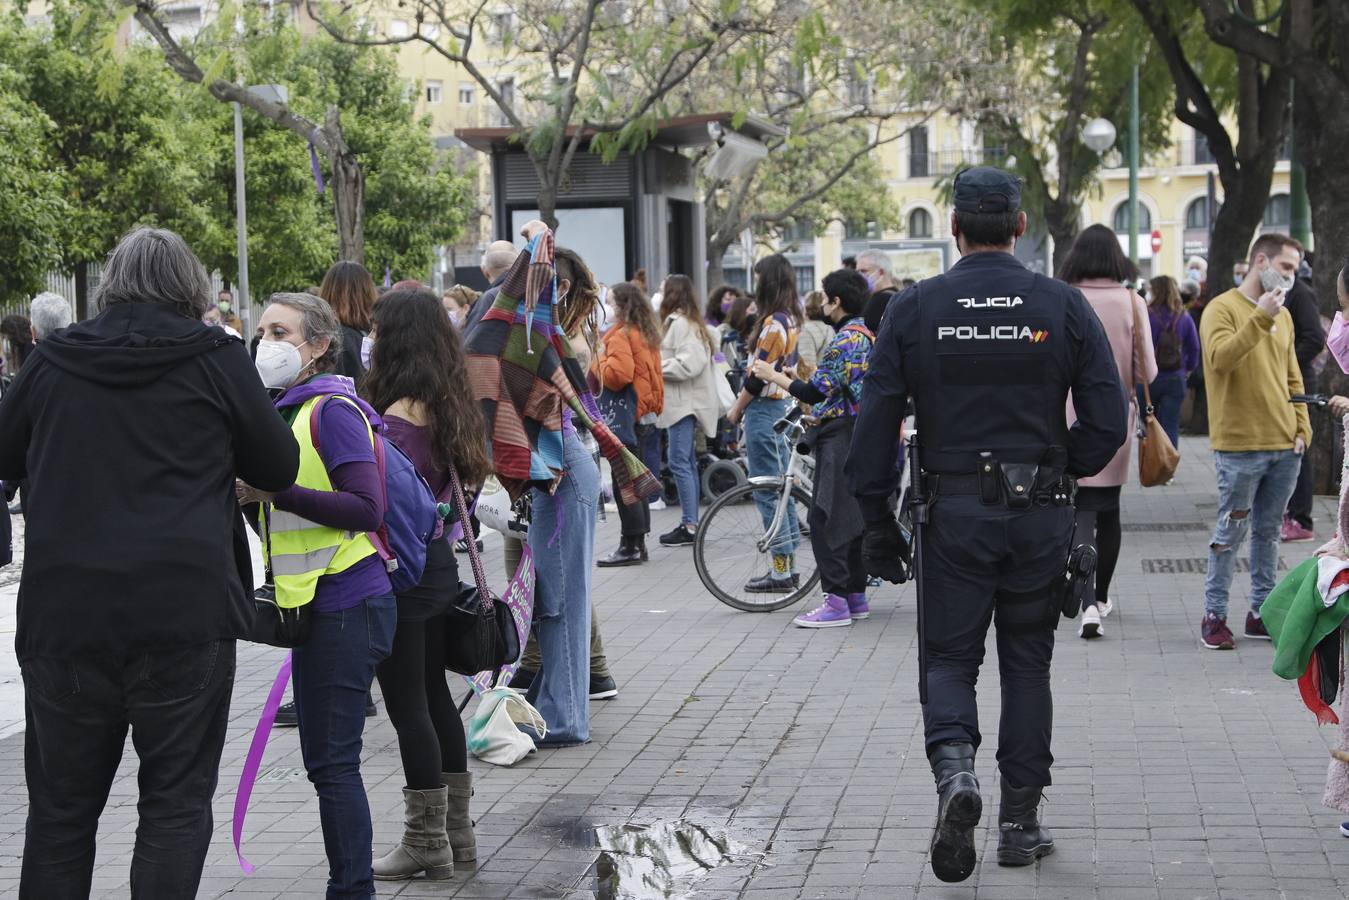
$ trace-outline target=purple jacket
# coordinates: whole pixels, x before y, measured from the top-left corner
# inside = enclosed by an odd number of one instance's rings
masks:
[[[1182,362],[1180,369],[1159,369],[1159,376],[1180,374],[1183,378],[1200,367],[1201,360],[1200,343],[1196,327],[1193,318],[1183,311],[1179,317],[1173,317],[1169,311],[1149,307],[1149,320],[1155,348],[1159,335],[1164,331],[1174,329],[1180,341]]]

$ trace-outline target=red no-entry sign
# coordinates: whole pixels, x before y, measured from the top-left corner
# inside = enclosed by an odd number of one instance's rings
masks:
[[[1154,230],[1151,235],[1151,249],[1154,254],[1159,253],[1162,246],[1162,236],[1160,230]]]

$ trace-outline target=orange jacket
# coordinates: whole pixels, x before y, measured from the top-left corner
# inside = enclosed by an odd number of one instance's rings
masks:
[[[603,387],[611,391],[619,391],[631,384],[634,388],[638,403],[637,418],[650,413],[661,413],[664,403],[664,386],[659,348],[647,345],[636,327],[619,324],[609,329],[603,336],[603,345],[596,364],[599,377]]]

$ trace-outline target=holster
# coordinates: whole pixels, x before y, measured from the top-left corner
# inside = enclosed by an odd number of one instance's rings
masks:
[[[1039,464],[1015,463],[1002,463],[998,466],[1002,476],[1004,498],[1007,508],[1015,510],[1028,509],[1032,504],[1040,468]]]
[[[1056,579],[1051,586],[1046,622],[1056,628],[1059,615],[1069,619],[1075,618],[1082,609],[1082,602],[1097,564],[1097,551],[1092,545],[1078,544],[1069,553],[1064,573]]]

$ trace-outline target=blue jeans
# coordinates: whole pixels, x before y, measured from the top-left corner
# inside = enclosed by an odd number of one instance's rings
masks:
[[[750,477],[785,475],[791,452],[782,436],[774,432],[773,425],[787,413],[792,401],[757,398],[750,402],[744,413],[743,426]],[[789,503],[785,522],[772,549],[773,556],[793,555],[801,542],[795,503]],[[770,527],[775,512],[778,496],[767,491],[757,491],[754,498],[765,527]],[[791,569],[796,570],[794,560]]]
[[[591,588],[598,497],[600,489],[599,472],[593,458],[574,433],[564,437],[565,474],[554,493],[533,489],[529,541],[536,567],[536,583],[533,627],[543,663],[526,696],[539,712],[549,729],[543,745],[584,743],[589,740],[589,700]]]
[[[1257,612],[1275,584],[1282,517],[1297,480],[1302,458],[1290,449],[1280,451],[1214,452],[1219,492],[1218,523],[1211,542],[1205,589],[1205,611],[1220,618],[1227,617],[1229,594],[1238,551],[1250,532],[1251,608]]]
[[[699,517],[699,478],[695,447],[695,431],[698,426],[696,417],[690,414],[668,428],[668,461],[678,492],[682,514],[681,521],[687,525],[696,525]]]
[[[1179,424],[1180,412],[1187,390],[1185,378],[1178,372],[1162,374],[1149,385],[1155,416],[1174,446],[1179,448]],[[1137,386],[1136,391],[1140,410],[1146,408],[1142,388]]]
[[[330,871],[326,895],[329,899],[374,897],[371,814],[360,771],[366,700],[377,664],[390,654],[397,621],[396,602],[392,593],[367,599],[354,607],[330,613],[314,613],[310,640],[294,650],[294,696],[302,758],[319,799],[321,825]]]

